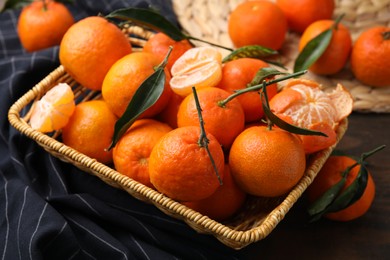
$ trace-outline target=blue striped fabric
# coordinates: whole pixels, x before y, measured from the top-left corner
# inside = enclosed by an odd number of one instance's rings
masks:
[[[0,202],[0,259],[159,259],[229,259],[237,257],[237,252],[224,246],[213,237],[198,234],[182,222],[167,216],[153,206],[135,199],[125,192],[109,186],[97,178],[53,157],[34,142],[21,134],[9,125],[7,114],[9,107],[21,96],[59,65],[58,56],[58,46],[29,54],[22,48],[16,33],[16,23],[21,10],[8,10],[0,14]],[[162,0],[146,1],[134,0],[112,1],[78,0],[69,6],[76,20],[100,13],[104,14],[116,9],[132,5],[146,7],[151,5],[160,10],[171,22],[176,20],[169,1]]]

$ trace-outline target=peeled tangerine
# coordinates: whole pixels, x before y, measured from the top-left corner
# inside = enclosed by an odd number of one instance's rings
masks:
[[[41,132],[45,133],[54,131],[63,128],[68,122],[71,115],[72,115],[75,108],[74,94],[71,88],[68,84],[64,83],[60,83],[48,91],[47,91],[45,95],[33,106],[30,120],[30,124],[32,128]]]
[[[197,90],[203,88],[216,86],[222,78],[222,55],[217,48],[207,46],[202,47],[196,47],[187,51],[175,61],[171,69],[171,73],[172,77],[170,83],[172,90],[177,94],[184,97],[192,93],[192,87],[194,86]]]
[[[287,83],[284,89],[271,99],[270,104],[271,110],[279,117],[292,124],[300,127],[318,131],[325,133],[327,137],[315,135],[300,135],[306,154],[314,153],[335,144],[337,138],[336,129],[341,120],[345,118],[352,112],[353,106],[353,98],[347,89],[339,83],[336,88],[330,92],[323,91],[318,83],[311,80],[301,79],[294,79]]]

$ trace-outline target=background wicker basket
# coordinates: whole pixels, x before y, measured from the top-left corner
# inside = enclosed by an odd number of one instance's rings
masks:
[[[313,180],[336,145],[312,155],[309,158],[304,176],[290,193],[283,197],[271,198],[249,197],[241,211],[232,218],[223,223],[215,221],[181,204],[148,187],[141,184],[105,165],[65,145],[55,138],[62,134],[58,131],[51,135],[44,134],[31,128],[29,124],[30,110],[34,102],[38,100],[51,88],[61,82],[66,82],[71,86],[79,102],[100,97],[99,92],[90,91],[79,85],[70,75],[66,73],[63,67],[59,66],[13,104],[9,110],[8,117],[10,124],[23,134],[35,141],[48,152],[61,160],[74,165],[83,171],[87,172],[99,178],[107,184],[124,190],[134,197],[142,201],[153,204],[162,211],[168,215],[181,220],[185,222],[195,230],[200,233],[213,235],[224,244],[235,249],[240,249],[269,235],[303,193]],[[135,34],[139,37],[134,38],[130,37],[132,44],[141,47],[145,40],[153,34],[138,27],[128,27],[123,30],[127,33]],[[348,122],[346,118],[340,124],[337,130],[338,141],[342,138],[347,129]]]
[[[206,40],[211,42],[215,42],[228,47],[233,47],[232,43],[227,32],[227,21],[229,14],[237,5],[246,0],[198,0],[194,1],[186,0],[173,0],[173,5],[179,21],[182,27],[192,35]],[[379,25],[390,26],[390,1],[386,0],[335,0],[336,6],[334,17],[345,14],[342,23],[350,29],[354,41],[363,30],[372,26]],[[348,69],[348,64],[346,69],[336,75],[329,77],[316,76],[312,73],[308,73],[305,77],[313,79],[321,83],[324,88],[331,88],[340,83],[349,89],[355,100],[354,107],[354,111],[365,112],[390,112],[390,87],[384,88],[374,88],[365,85],[356,80]],[[294,61],[298,54],[298,49],[299,35],[292,33],[288,33],[285,44],[280,51],[283,57],[283,62],[287,68],[292,69]]]

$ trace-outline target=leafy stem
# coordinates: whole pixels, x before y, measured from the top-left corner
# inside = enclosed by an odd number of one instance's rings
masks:
[[[360,158],[357,162],[347,167],[341,174],[341,179],[326,191],[315,201],[308,207],[308,212],[311,218],[309,222],[313,222],[320,219],[324,214],[331,212],[335,212],[339,211],[348,207],[360,199],[364,192],[366,188],[368,179],[368,172],[364,164],[364,160],[370,156],[385,148],[385,145],[382,145],[368,152],[361,154]],[[355,179],[348,187],[343,190],[348,176],[353,168],[360,165],[360,169]]]
[[[260,90],[264,85],[267,86],[271,85],[275,83],[279,82],[292,78],[300,76],[306,73],[307,73],[306,69],[305,71],[301,71],[290,74],[287,75],[279,78],[267,81],[266,82],[264,78],[261,83],[242,89],[236,91],[228,97],[225,99],[221,101],[217,104],[223,107],[224,106],[230,101],[238,96],[248,92]]]
[[[307,43],[299,54],[295,61],[294,66],[294,71],[299,71],[307,69],[317,61],[327,49],[330,43],[333,36],[333,30],[337,30],[338,25],[343,17],[344,13],[337,18],[330,28],[324,31],[313,38],[309,41]]]
[[[172,47],[170,47],[167,54],[161,64],[155,68],[155,70],[150,76],[145,79],[136,91],[133,97],[130,101],[123,115],[119,118],[115,124],[114,129],[114,133],[111,144],[107,149],[108,150],[112,149],[127,130],[138,118],[144,112],[157,102],[164,90],[166,76],[164,70],[168,59],[172,50]]]
[[[372,150],[361,154],[361,155],[358,161],[352,165],[347,167],[347,169],[343,172],[343,176],[347,175],[353,168],[359,165],[363,165],[366,159],[379,151],[385,148],[386,146],[387,145],[382,145]]]
[[[379,151],[384,149],[386,146],[387,145],[382,145],[368,152],[364,153],[363,152],[360,158],[359,163],[362,164],[365,159],[371,156]]]
[[[45,13],[47,10],[48,10],[46,0],[42,0],[43,7],[42,8]]]
[[[216,174],[217,178],[221,186],[223,184],[222,180],[220,176],[214,160],[212,156],[208,147],[209,141],[207,137],[206,132],[204,126],[204,121],[202,115],[202,111],[195,87],[192,87],[192,89],[196,105],[199,120],[200,126],[200,134],[198,142],[198,145],[203,148],[205,148],[209,157]]]

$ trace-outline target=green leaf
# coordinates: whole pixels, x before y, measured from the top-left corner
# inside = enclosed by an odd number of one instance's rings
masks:
[[[188,38],[181,30],[159,13],[156,11],[151,9],[139,8],[130,7],[130,8],[119,9],[112,12],[107,15],[106,14],[106,18],[111,19],[117,19],[131,21],[137,24],[142,25],[154,30],[159,31],[164,33],[174,40],[179,41]]]
[[[22,8],[27,5],[31,4],[34,1],[32,0],[8,0],[4,2],[6,3],[5,4],[3,10],[0,10],[1,12],[5,11],[9,9],[18,9]]]
[[[265,79],[278,75],[286,75],[289,73],[282,72],[271,67],[265,67],[267,68],[263,68],[259,69],[252,81],[249,83],[247,87],[249,87],[261,84]]]
[[[114,134],[111,145],[108,149],[109,150],[114,147],[121,137],[140,115],[150,107],[158,100],[162,93],[164,89],[165,81],[166,75],[165,77],[164,67],[158,67],[155,72],[146,79],[140,86],[135,93],[126,110],[122,116],[116,122],[114,130]]]
[[[359,199],[360,199],[364,192],[366,188],[368,179],[368,173],[367,168],[361,165],[358,175],[352,183],[352,184],[347,187],[334,201],[329,207],[326,211],[327,212],[336,212],[346,208],[347,207],[351,205]]]
[[[310,216],[322,216],[325,212],[325,210],[329,207],[336,197],[338,195],[345,184],[346,180],[346,179],[345,175],[340,181],[335,184],[330,188],[308,207],[308,212]]]
[[[244,46],[237,49],[233,51],[221,61],[224,63],[233,60],[241,58],[256,58],[261,59],[268,56],[277,54],[279,53],[275,50],[261,46],[257,45],[247,45],[249,46]]]
[[[300,53],[297,58],[294,65],[294,72],[308,69],[311,65],[317,61],[325,51],[329,44],[331,40],[333,33],[332,26],[330,29],[326,30],[308,42],[307,44]]]

